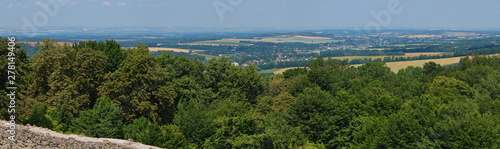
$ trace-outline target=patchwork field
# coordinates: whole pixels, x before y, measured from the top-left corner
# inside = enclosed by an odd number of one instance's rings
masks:
[[[424,64],[428,62],[432,61],[443,66],[452,64],[459,63],[460,59],[464,57],[453,57],[451,58],[433,59],[422,60],[408,61],[392,62],[388,62],[387,61],[386,66],[390,67],[392,71],[396,73],[401,69],[405,68],[409,66],[414,66],[423,67]],[[362,65],[363,64],[359,64],[355,65],[351,65],[357,67]]]
[[[253,44],[247,43],[241,43],[241,41],[260,42],[267,42],[278,43],[291,42],[312,43],[310,44],[320,43],[337,42],[341,42],[345,40],[334,40],[330,38],[326,37],[303,36],[297,36],[281,35],[283,36],[269,37],[256,37],[253,39],[243,39],[225,38],[218,40],[199,41],[197,42],[183,43],[180,45],[209,45],[216,46],[220,45],[237,46],[248,46]]]
[[[452,64],[459,63],[460,59],[464,57],[453,57],[451,58],[432,59],[422,60],[407,61],[393,62],[388,62],[387,61],[386,66],[390,67],[392,71],[396,73],[401,69],[405,68],[409,66],[416,66],[423,67],[424,64],[428,62],[432,61],[444,66],[444,65],[448,65]],[[285,68],[275,71],[274,74],[281,74],[285,71],[291,69],[296,68],[298,67],[288,67],[290,68]],[[362,65],[364,64],[356,64],[351,66],[357,67]]]
[[[340,60],[351,59],[349,60],[355,59],[359,59],[370,58],[375,59],[379,58],[383,59],[385,57],[389,57],[387,56],[343,56],[341,57],[332,57],[330,58]],[[397,57],[411,57],[423,55],[442,55],[447,53],[445,52],[424,52],[422,53],[405,53],[405,55],[403,56],[394,56]]]
[[[222,39],[220,40],[215,40],[203,41],[187,43],[179,44],[182,45],[206,45],[217,46],[221,45],[236,46],[248,46],[253,44],[245,43],[240,43],[240,41],[260,41],[262,40],[246,39]]]
[[[324,37],[303,36],[279,36],[277,37],[270,37],[262,38],[263,41],[272,42],[297,42],[314,44],[321,43],[338,42],[342,42],[345,40],[334,40],[330,38]]]
[[[56,45],[62,45],[66,44],[70,46],[74,45],[73,44],[72,42],[56,42]],[[35,45],[39,43],[37,42],[19,42],[17,43],[22,43],[27,44],[31,46],[37,46]]]
[[[149,47],[149,51],[169,51],[180,52],[189,53],[190,50],[189,49],[185,49],[171,48],[154,47]],[[202,51],[204,50],[193,50],[191,51],[196,52]]]
[[[314,39],[330,39],[332,38],[325,37],[321,37],[307,36],[294,36],[298,38]]]
[[[403,36],[397,36],[400,38],[442,38],[442,35],[405,35]]]

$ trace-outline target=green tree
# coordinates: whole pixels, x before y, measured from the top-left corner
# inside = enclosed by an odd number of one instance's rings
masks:
[[[0,54],[3,56],[0,59],[0,94],[4,95],[0,97],[0,118],[8,120],[11,114],[16,115],[16,119],[23,119],[27,117],[35,106],[30,106],[39,104],[26,104],[30,99],[25,97],[26,93],[27,87],[30,83],[31,73],[31,68],[29,64],[29,58],[26,54],[26,50],[20,49],[23,47],[19,44],[14,45],[15,49],[13,52],[15,59],[11,59],[9,60],[7,56],[11,52],[9,49],[9,39],[0,37]],[[9,113],[8,108],[10,105],[10,96],[5,96],[13,90],[9,90],[5,88],[10,86],[17,86],[16,95],[16,111]],[[10,70],[11,71],[9,74],[9,67],[8,63],[12,61],[15,62],[15,71]],[[12,72],[16,73],[15,74],[15,80],[13,85],[10,84],[8,75],[13,75]]]
[[[255,69],[253,65],[249,67],[244,68],[237,66],[232,66],[232,61],[225,57],[221,57],[223,58],[209,60],[209,63],[207,67],[207,72],[210,82],[209,88],[210,86],[220,99],[229,99],[237,101],[245,101],[251,103],[256,103],[257,98],[263,91],[263,85],[260,79],[260,75]]]
[[[157,146],[167,148],[195,148],[195,145],[193,144],[189,144],[187,141],[186,137],[181,133],[180,128],[179,126],[175,125],[163,125],[165,126],[161,126],[161,132],[162,136],[158,141],[159,145],[158,143]]]
[[[122,130],[123,124],[121,120],[119,108],[107,97],[102,97],[97,99],[97,101],[93,108],[89,110],[81,112],[78,118],[74,119],[73,124],[72,132],[78,133],[82,133],[88,136],[93,137],[118,138],[123,138],[123,132]]]
[[[326,143],[335,137],[334,135],[334,131],[339,129],[337,123],[337,117],[334,110],[336,108],[333,97],[327,92],[323,91],[319,88],[306,88],[303,93],[298,96],[295,106],[291,108],[289,112],[292,118],[294,126],[298,126],[306,135],[310,141]]]
[[[71,128],[73,117],[74,116],[70,113],[67,105],[63,105],[56,114],[53,118],[57,121],[58,125],[56,126],[55,126],[54,130],[60,131],[63,132],[67,132]]]
[[[34,108],[31,114],[28,118],[23,121],[24,124],[36,125],[37,126],[51,129],[54,127],[53,122],[53,120],[47,114],[47,107],[46,103],[41,105]]]
[[[74,45],[73,44],[73,48],[78,49],[82,49],[87,48],[96,50],[104,53],[106,57],[106,65],[102,68],[107,72],[113,72],[118,69],[119,66],[126,57],[126,53],[121,49],[121,45],[119,45],[116,41],[112,40],[106,40],[105,42],[101,41],[86,41],[78,43]]]
[[[140,117],[139,119],[135,119],[132,123],[128,125],[123,128],[124,132],[124,138],[127,139],[132,139],[135,141],[151,145],[156,145],[160,143],[158,139],[161,137],[161,133],[160,126],[144,117]]]
[[[200,100],[196,99],[192,99],[187,101],[181,101],[178,106],[178,110],[176,114],[174,119],[174,123],[180,127],[180,131],[184,134],[188,142],[195,143],[198,145],[201,145],[203,141],[211,136],[215,133],[215,126],[213,123],[213,121],[216,117],[211,111],[208,105],[207,101]]]
[[[164,69],[159,67],[152,56],[149,55],[147,46],[140,45],[125,59],[118,70],[105,76],[106,81],[99,88],[99,94],[111,98],[120,105],[122,116],[125,120],[126,123],[131,123],[135,119],[145,115],[146,118],[159,120],[160,124],[165,124],[169,122],[173,119],[175,108],[175,103],[174,101],[176,94],[168,72]]]
[[[54,46],[54,49],[45,49],[38,52],[32,59],[32,64],[34,72],[33,82],[30,86],[28,92],[29,97],[41,102],[47,102],[51,108],[59,108],[66,103],[71,114],[76,114],[80,111],[90,109],[93,105],[98,97],[97,94],[97,87],[103,82],[105,61],[106,58],[102,52],[86,48],[76,50],[72,49],[68,46]]]

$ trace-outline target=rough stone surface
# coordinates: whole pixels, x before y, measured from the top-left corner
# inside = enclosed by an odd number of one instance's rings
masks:
[[[82,148],[89,149],[100,149],[104,148],[109,149],[136,149],[134,148],[143,149],[159,149],[158,147],[154,147],[131,141],[127,140],[114,139],[108,138],[92,138],[79,135],[69,134],[63,134],[44,128],[33,126],[16,125],[16,129],[15,141],[10,140],[7,138],[11,135],[7,131],[9,128],[9,122],[0,120],[0,149],[24,149],[22,148],[30,149],[36,148],[37,149],[52,149],[56,148],[69,149],[78,149]]]

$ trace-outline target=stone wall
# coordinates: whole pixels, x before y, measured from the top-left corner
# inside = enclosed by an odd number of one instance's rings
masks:
[[[33,149],[31,148],[44,149],[52,149],[56,148],[73,149],[85,148],[86,149],[99,149],[103,148],[110,149],[132,149],[136,148],[145,149],[157,149],[157,147],[150,146],[135,142],[126,140],[115,139],[105,138],[92,138],[79,135],[69,134],[63,134],[44,128],[33,126],[16,125],[16,134],[15,141],[10,140],[7,138],[11,135],[7,131],[9,128],[9,122],[0,120],[0,129],[1,133],[0,148],[26,148]]]

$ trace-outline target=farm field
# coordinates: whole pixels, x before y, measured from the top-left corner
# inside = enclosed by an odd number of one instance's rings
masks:
[[[235,42],[230,42],[222,40],[213,40],[209,41],[202,41],[198,42],[184,43],[178,45],[200,45],[217,46],[221,45],[234,46],[247,46],[251,45],[251,44]]]
[[[334,40],[330,38],[322,37],[303,36],[280,36],[278,37],[272,37],[262,38],[263,41],[270,42],[297,42],[315,44],[321,43],[336,42],[342,42],[345,40]]]
[[[241,43],[240,41],[261,42],[283,43],[288,42],[295,42],[308,43],[315,44],[319,43],[338,42],[342,42],[345,40],[334,40],[330,38],[325,37],[303,36],[279,36],[275,37],[256,37],[253,39],[241,39],[229,38],[225,38],[218,40],[214,40],[202,41],[179,44],[182,45],[209,45],[216,46],[220,45],[239,46],[248,46],[253,44],[245,43]]]
[[[456,57],[446,58],[436,59],[420,60],[410,61],[392,62],[387,62],[386,65],[391,68],[392,71],[397,73],[399,70],[405,68],[409,66],[416,66],[423,67],[423,65],[427,62],[433,61],[434,62],[443,66],[452,64],[459,63],[461,58],[462,58],[466,57],[464,56],[460,57]],[[492,54],[488,56],[500,56],[500,54]],[[355,66],[360,66],[359,64],[357,65],[352,65]]]
[[[149,51],[169,51],[180,52],[189,53],[190,50],[189,49],[185,49],[171,48],[154,47],[149,47]],[[191,50],[194,52],[199,52],[204,50]]]
[[[275,69],[271,69],[263,70],[259,71],[259,73],[264,74],[270,73],[274,73],[276,71],[281,70],[281,68],[277,68]]]
[[[331,57],[329,58],[340,60],[351,59],[349,60],[355,59],[359,59],[370,58],[375,59],[379,58],[383,59],[385,57],[389,57],[387,56],[343,56],[341,57]],[[446,54],[446,52],[425,52],[423,53],[405,53],[405,55],[403,56],[394,56],[397,57],[411,57],[423,55],[439,55]]]
[[[62,45],[66,44],[70,46],[74,45],[73,44],[72,42],[56,42],[56,45],[61,45],[62,47]],[[22,43],[27,44],[31,46],[35,46],[40,42],[19,42],[17,43]]]
[[[462,57],[453,57],[451,58],[432,59],[422,60],[407,61],[393,62],[388,62],[387,61],[386,66],[390,67],[392,71],[396,73],[401,69],[405,68],[409,66],[417,66],[421,67],[426,63],[432,61],[444,66],[444,65],[448,65],[458,63]],[[274,71],[274,74],[282,74],[284,71],[295,68],[299,68],[297,67],[288,67],[290,68],[285,68]],[[358,64],[354,65],[350,65],[356,67],[363,65],[364,64]]]
[[[289,67],[287,68],[279,69],[276,71],[274,71],[274,74],[281,74],[287,70],[297,68],[303,68],[301,67]]]
[[[349,48],[349,50],[391,50],[391,48],[372,48],[363,47],[359,48]]]
[[[240,41],[252,41],[256,42],[261,40],[247,39],[222,39],[220,40],[214,40],[204,41],[194,42],[179,44],[182,45],[206,45],[217,46],[221,45],[236,46],[248,46],[253,44],[245,43],[240,43]]]
[[[393,62],[388,62],[387,61],[386,66],[390,67],[392,71],[396,73],[401,69],[408,67],[408,66],[423,67],[424,64],[428,62],[432,61],[443,66],[446,65],[454,64],[459,62],[462,57],[453,57],[451,58],[432,59],[422,60],[407,61]],[[364,64],[358,64],[354,65],[351,65],[357,67],[362,65]]]

